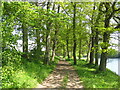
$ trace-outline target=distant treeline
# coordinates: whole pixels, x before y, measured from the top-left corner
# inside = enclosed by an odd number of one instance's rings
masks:
[[[108,54],[108,58],[120,58],[120,52],[114,49],[109,49]]]
[[[108,51],[108,58],[120,58],[120,52],[114,49],[110,48]],[[101,55],[99,52],[99,57],[100,59]]]

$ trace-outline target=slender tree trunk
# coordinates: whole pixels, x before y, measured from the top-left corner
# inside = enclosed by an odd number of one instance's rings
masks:
[[[40,32],[41,31],[37,30],[36,31],[37,41],[36,39],[37,43],[37,49],[39,53],[41,51],[40,38]]]
[[[94,31],[92,29],[92,38],[91,36],[92,40],[91,38],[92,42],[91,40],[91,45],[90,58],[90,62],[88,63],[93,64],[94,60]]]
[[[91,45],[90,41],[91,43],[91,37],[89,41],[88,39],[88,45],[87,56],[87,63],[89,61],[90,51]]]
[[[59,29],[58,30],[59,26],[57,25],[56,24],[55,36],[53,42],[52,55],[52,61],[54,61],[55,53],[57,41],[57,36]],[[58,9],[57,13],[59,13],[60,9],[60,5],[58,5]],[[54,8],[55,7],[55,3],[53,7]],[[53,9],[53,10],[54,10],[55,9]]]
[[[23,52],[24,52],[23,56],[24,58],[28,59],[28,31],[24,23],[22,24],[23,34]]]
[[[55,36],[53,41],[52,54],[52,61],[54,61],[55,53],[57,41],[57,35],[58,31],[56,29],[55,34]]]
[[[46,48],[45,55],[45,59],[44,64],[48,64],[50,60],[50,35],[47,34],[46,39]],[[48,30],[48,29],[47,28],[47,30]],[[50,33],[50,32],[49,31],[49,33]]]
[[[67,25],[67,29],[66,38],[66,50],[67,48],[66,52],[67,50],[67,54],[68,60],[70,58],[69,51],[69,34],[68,30],[69,30]]]
[[[40,38],[40,30],[38,29],[36,29],[36,36],[37,40],[36,38],[37,46],[37,53],[36,51],[37,55],[37,59],[40,59],[40,53],[41,49]],[[35,4],[38,8],[38,4],[40,3],[37,2],[32,3]]]
[[[91,38],[92,42],[91,40],[91,45],[90,58],[90,62],[88,63],[93,64],[94,60],[94,32],[95,32],[93,27],[95,27],[93,26],[91,28],[92,33],[91,34]],[[92,21],[91,19],[92,23],[94,25],[94,12],[92,15]],[[95,4],[94,2],[93,12],[95,9]]]
[[[95,42],[95,65],[98,65],[98,53],[99,55],[98,50],[99,50],[98,47],[98,40],[99,42],[98,37],[98,29],[96,29]]]
[[[37,40],[36,38],[37,46],[37,53],[36,51],[37,55],[37,58],[40,59],[40,53],[41,49],[40,38],[40,30],[36,29],[36,34]]]
[[[102,5],[102,1],[99,5],[99,9],[98,7],[99,11],[99,14],[98,12],[97,18],[95,22],[95,27],[97,27],[95,30],[95,65],[98,65],[98,61],[99,55],[98,57],[99,54],[98,52],[99,48],[98,46],[99,38],[98,36],[99,34],[98,28],[97,30],[100,20],[101,16],[103,13],[99,10],[101,10],[103,6]]]
[[[68,60],[70,58],[69,51],[69,46],[68,48],[69,40],[67,38],[66,42],[67,52]]]
[[[71,47],[70,54],[70,58],[73,58],[73,47]]]
[[[66,56],[66,51],[64,45],[63,46],[63,58],[67,57]]]
[[[55,53],[55,47],[53,45],[52,56],[52,61],[54,61]]]
[[[81,58],[81,54],[82,48],[81,50],[82,45],[81,47],[82,39],[80,39],[79,46],[79,61]]]
[[[75,66],[77,64],[76,57],[76,37],[75,33],[76,25],[75,26],[76,22],[75,23],[76,19],[76,3],[74,3],[73,8],[74,6],[74,10],[73,13],[74,11],[73,22],[73,52],[74,64]]]
[[[50,58],[50,24],[49,19],[46,25],[47,25],[46,28],[47,26],[46,37],[46,46],[45,57],[44,64],[49,64]],[[47,2],[47,10],[48,12],[50,2]]]

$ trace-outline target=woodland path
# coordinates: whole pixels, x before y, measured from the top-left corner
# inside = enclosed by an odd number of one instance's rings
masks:
[[[67,62],[62,60],[60,61],[59,62],[56,67],[54,71],[41,83],[43,84],[39,84],[37,87],[38,88],[83,88],[82,83],[83,82],[79,80],[81,79],[79,78],[77,73],[73,67],[74,66],[72,66]]]

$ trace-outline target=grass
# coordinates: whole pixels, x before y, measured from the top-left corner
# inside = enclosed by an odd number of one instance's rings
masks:
[[[13,66],[4,66],[2,69],[2,88],[34,88],[40,83],[52,72],[55,67],[58,60],[57,58],[56,61],[57,62],[53,62],[49,65],[43,65],[43,64],[39,62],[35,62],[33,61],[29,62],[28,60],[24,60],[20,66],[21,67],[15,68],[18,66],[14,64]]]
[[[120,76],[117,75],[111,71],[107,69],[106,72],[96,72],[95,66],[93,65],[88,65],[86,61],[82,60],[78,60],[77,65],[74,65],[74,67],[77,71],[77,72],[79,76],[81,81],[82,79],[84,87],[85,88],[119,88],[120,84],[119,83],[118,78],[120,78]],[[73,60],[72,60],[68,62],[72,63],[70,64],[73,64]]]
[[[61,84],[61,87],[59,88],[66,88],[66,87],[68,80],[68,75],[69,74],[65,75]]]

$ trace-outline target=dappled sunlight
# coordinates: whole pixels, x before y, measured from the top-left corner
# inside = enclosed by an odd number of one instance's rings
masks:
[[[106,72],[96,72],[96,69],[94,68],[92,68],[88,65],[87,67],[87,63],[84,61],[79,61],[77,65],[75,66],[74,66],[77,71],[78,74],[81,79],[82,79],[84,87],[89,88],[117,88],[118,86],[118,76],[114,73],[107,69]],[[74,63],[72,61],[69,62]]]
[[[83,88],[82,84],[82,80],[81,82],[75,70],[68,62],[64,61],[59,61],[59,62],[56,68],[48,77],[49,78],[46,78],[43,82],[43,83],[38,85],[37,88],[62,88],[62,83],[65,76],[68,75],[68,79],[66,83],[66,88]]]

